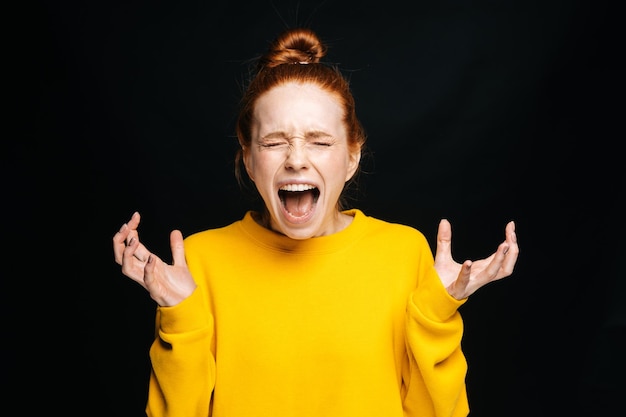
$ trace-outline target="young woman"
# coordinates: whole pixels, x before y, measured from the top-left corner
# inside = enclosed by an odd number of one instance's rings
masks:
[[[135,213],[113,238],[114,257],[124,274],[143,286],[158,305],[156,319],[157,334],[150,350],[152,368],[146,412],[149,416],[280,417],[323,417],[466,416],[469,411],[465,385],[466,361],[461,346],[463,323],[458,309],[474,291],[488,283],[511,275],[519,253],[513,221],[505,225],[505,239],[489,258],[458,264],[451,256],[451,225],[445,220],[440,221],[435,257],[422,233],[411,227],[379,220],[342,204],[344,191],[358,173],[366,138],[355,112],[355,103],[347,82],[336,67],[321,62],[327,49],[310,29],[290,29],[279,35],[259,61],[256,74],[245,91],[236,128],[240,147],[237,160],[244,169],[236,175],[250,178],[264,203],[264,211],[248,211],[243,218],[227,226],[183,237],[178,229],[171,232],[172,265],[167,264],[141,244],[138,237],[139,213]]]

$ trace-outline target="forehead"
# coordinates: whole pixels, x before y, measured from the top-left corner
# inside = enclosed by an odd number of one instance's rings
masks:
[[[258,98],[255,107],[253,128],[261,134],[276,130],[287,131],[316,130],[327,131],[331,134],[338,135],[344,130],[343,118],[344,114],[339,98],[335,95],[324,90],[314,83],[288,83],[274,87]]]

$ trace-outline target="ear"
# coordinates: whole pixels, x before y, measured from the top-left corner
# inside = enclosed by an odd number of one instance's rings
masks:
[[[349,156],[349,160],[348,169],[345,181],[349,181],[354,175],[358,169],[361,157],[361,147],[359,146],[354,150],[350,152]]]
[[[250,154],[250,150],[248,147],[242,146],[241,150],[242,156],[242,160],[249,178],[254,182],[254,178],[252,174],[252,159]]]

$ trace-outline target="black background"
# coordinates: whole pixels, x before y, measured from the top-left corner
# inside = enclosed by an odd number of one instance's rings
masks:
[[[624,266],[624,158],[616,143],[623,140],[623,112],[617,108],[623,72],[618,14],[607,1],[387,1],[368,4],[356,0],[287,2],[262,0],[253,2],[38,2],[8,10],[5,61],[9,109],[2,156],[8,253],[5,271],[5,395],[29,415],[37,410],[75,415],[143,416],[155,306],[143,289],[122,275],[113,260],[111,237],[136,209],[142,213],[141,237],[146,245],[166,259],[169,255],[168,231],[178,227],[185,235],[238,220],[251,204],[233,179],[234,129],[237,102],[250,63],[285,26],[305,25],[315,29],[330,47],[327,61],[335,63],[349,76],[372,156],[366,163],[356,206],[373,216],[412,225],[423,232],[434,247],[438,219],[446,216],[453,225],[453,254],[458,260],[488,256],[503,239],[505,222],[515,219],[521,252],[514,276],[480,289],[462,308],[466,329],[463,345],[469,363],[468,386],[472,417],[504,416],[613,415],[626,392],[624,350],[626,320]]]

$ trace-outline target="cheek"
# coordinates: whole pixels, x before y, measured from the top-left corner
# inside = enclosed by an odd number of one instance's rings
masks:
[[[243,160],[244,166],[249,177],[252,181],[254,181],[254,177],[253,173],[254,167],[253,159],[249,151],[248,152],[244,152],[243,156]]]
[[[347,181],[355,174],[359,167],[360,159],[360,152],[356,153],[354,153],[348,156],[348,169],[346,181]]]
[[[326,164],[327,170],[334,172],[338,180],[345,176],[350,177],[353,170],[354,164],[354,160],[348,155],[342,154],[344,155],[337,155],[329,160]]]
[[[264,181],[264,179],[271,178],[275,169],[277,162],[273,156],[275,155],[265,154],[251,153],[246,160],[246,167],[249,177],[254,181]]]

